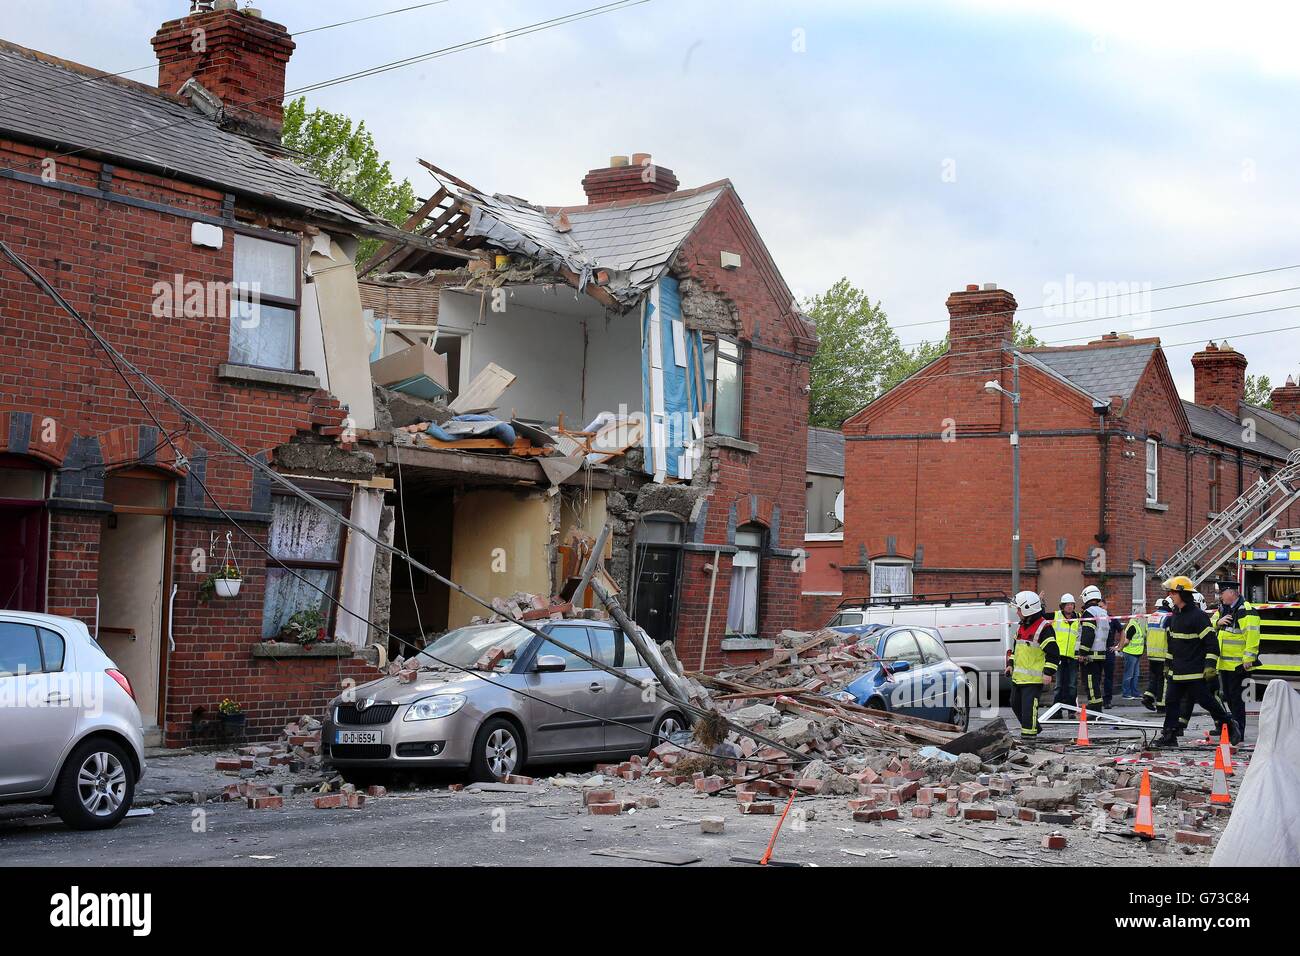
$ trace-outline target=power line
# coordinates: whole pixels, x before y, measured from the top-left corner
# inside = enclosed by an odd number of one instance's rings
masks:
[[[158,61],[149,64],[113,73],[104,73],[94,76],[81,78],[72,82],[31,90],[27,90],[4,97],[0,97],[0,103],[35,95],[57,92],[66,89],[101,80],[128,76],[132,74],[158,68]],[[451,0],[433,0],[428,2],[344,21],[311,28],[291,33],[290,37],[298,37],[335,28],[447,3]]]
[[[379,74],[429,60],[546,30],[650,2],[650,0],[617,0],[609,3],[531,24],[489,36],[457,44],[414,57],[406,58],[295,89],[239,103],[225,104],[226,109],[243,109],[274,100],[295,96]],[[200,121],[209,121],[206,116],[197,113],[171,123],[138,131],[105,143],[91,144],[61,153],[50,154],[28,163],[7,167],[11,172],[34,168],[51,159],[58,160],[90,151],[99,151],[140,137],[162,132]]]

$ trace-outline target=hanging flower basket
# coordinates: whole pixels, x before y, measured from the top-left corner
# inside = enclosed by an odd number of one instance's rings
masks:
[[[229,598],[237,596],[240,590],[242,583],[242,579],[238,578],[229,578],[223,579],[219,578],[214,580],[214,588],[216,596]]]

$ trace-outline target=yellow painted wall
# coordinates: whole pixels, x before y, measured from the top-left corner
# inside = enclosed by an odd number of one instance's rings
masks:
[[[550,595],[552,587],[548,547],[551,543],[551,503],[541,494],[499,490],[470,490],[456,497],[453,520],[451,578],[468,590],[484,598],[507,597],[517,591]],[[453,628],[465,625],[474,617],[492,613],[456,592],[451,592],[447,627]],[[503,549],[505,571],[494,570],[495,549]]]

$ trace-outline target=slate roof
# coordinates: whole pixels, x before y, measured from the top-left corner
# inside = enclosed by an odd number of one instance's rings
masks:
[[[1277,414],[1271,410],[1243,403],[1243,408],[1249,409],[1251,413],[1256,415],[1276,427],[1281,429],[1294,436],[1300,444],[1300,422],[1293,418]]]
[[[665,271],[674,254],[730,183],[726,180],[696,188],[658,196],[594,206],[544,207],[504,194],[487,195],[433,173],[441,186],[471,209],[467,236],[481,236],[496,246],[569,269],[578,275],[580,289],[598,269],[610,271],[612,277],[606,288],[616,299],[629,304],[638,300]]]
[[[809,426],[807,442],[807,459],[806,472],[816,474],[843,477],[845,473],[844,433],[836,429]]]
[[[45,145],[58,152],[79,152],[129,167],[173,176],[276,206],[293,208],[311,217],[340,222],[367,232],[393,232],[392,228],[355,205],[295,163],[248,138],[225,129],[190,106],[151,87],[119,78],[103,78],[100,72],[45,56],[0,40],[0,134]],[[40,174],[39,168],[25,172]]]
[[[1041,363],[1099,401],[1108,401],[1114,394],[1129,399],[1158,346],[1156,340],[1140,340],[1129,344],[1116,344],[1102,343],[1076,347],[1019,350],[1021,354]]]
[[[1194,435],[1240,450],[1286,459],[1290,453],[1291,449],[1262,435],[1255,434],[1253,441],[1247,442],[1243,435],[1243,427],[1240,421],[1221,409],[1202,407],[1186,400],[1181,400]]]

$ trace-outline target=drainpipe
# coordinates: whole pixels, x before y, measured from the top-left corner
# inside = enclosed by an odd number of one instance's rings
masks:
[[[1108,490],[1108,471],[1107,467],[1110,435],[1106,426],[1106,417],[1110,407],[1109,403],[1094,403],[1094,410],[1099,416],[1099,447],[1100,445],[1098,531],[1095,537],[1098,543],[1104,546],[1109,538],[1106,528],[1106,509]]]

